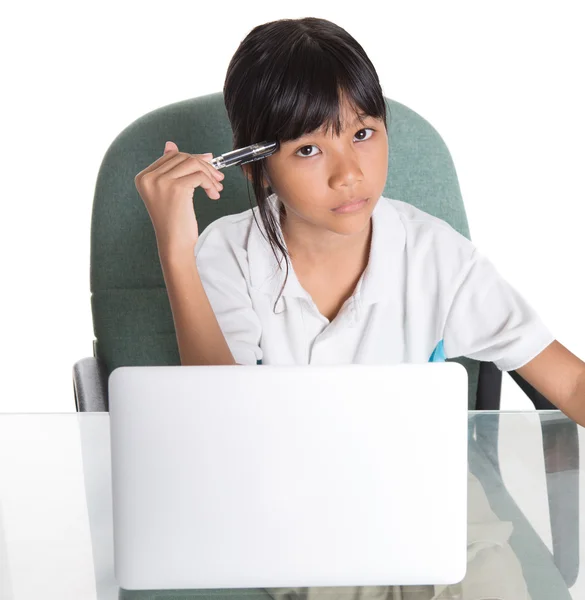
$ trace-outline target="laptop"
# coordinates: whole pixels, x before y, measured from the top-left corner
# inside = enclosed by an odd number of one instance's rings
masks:
[[[115,368],[108,381],[111,446],[115,576],[120,587],[129,590],[162,589],[267,588],[329,586],[445,585],[462,581],[467,568],[467,372],[461,364],[451,362],[389,365],[133,366]]]

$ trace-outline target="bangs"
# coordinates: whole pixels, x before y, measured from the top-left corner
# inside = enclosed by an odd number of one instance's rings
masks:
[[[263,131],[258,133],[262,139],[270,139],[280,142],[287,142],[321,129],[326,133],[333,131],[338,137],[342,130],[340,109],[343,101],[347,101],[361,122],[368,116],[386,121],[386,105],[376,76],[369,72],[362,61],[356,64],[355,56],[338,58],[330,53],[306,48],[302,48],[301,56],[292,57],[289,63],[290,68],[284,71],[270,102],[265,105],[266,112],[263,121]],[[346,59],[353,58],[353,63]]]
[[[322,129],[327,133],[332,130],[339,136],[342,130],[340,109],[346,101],[357,116],[379,119],[386,125],[386,104],[376,71],[362,47],[341,29],[326,21],[305,18],[302,23],[283,21],[271,23],[255,29],[242,44],[229,66],[224,87],[224,98],[234,133],[234,147],[266,140],[287,142]],[[317,20],[319,28],[311,25],[311,32],[306,28]]]

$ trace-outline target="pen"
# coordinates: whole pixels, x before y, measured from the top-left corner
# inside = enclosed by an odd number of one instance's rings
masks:
[[[222,154],[212,159],[211,164],[217,169],[221,169],[226,167],[245,164],[265,158],[277,151],[279,144],[276,142],[265,141],[257,143]]]

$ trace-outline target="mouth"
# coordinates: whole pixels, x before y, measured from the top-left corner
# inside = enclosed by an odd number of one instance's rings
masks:
[[[359,211],[367,205],[369,198],[356,198],[336,208],[330,210],[335,213],[340,214],[351,213]]]

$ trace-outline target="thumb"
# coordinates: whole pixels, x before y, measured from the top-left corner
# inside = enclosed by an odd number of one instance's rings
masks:
[[[178,150],[178,146],[173,142],[171,141],[167,141],[165,144],[164,153],[162,154],[165,154],[170,151],[177,150]]]

